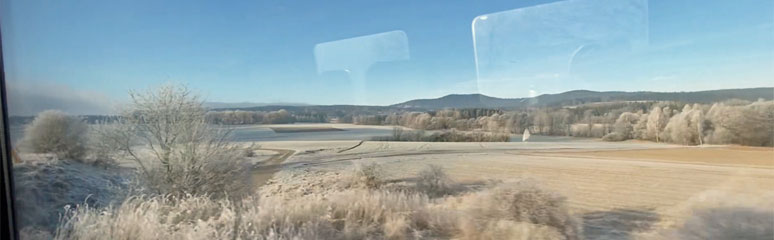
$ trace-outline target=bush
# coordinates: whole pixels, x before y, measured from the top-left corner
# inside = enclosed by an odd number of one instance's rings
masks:
[[[543,189],[534,182],[530,181],[520,181],[512,183],[506,183],[492,189],[479,193],[468,199],[466,205],[472,206],[467,209],[472,218],[474,228],[469,228],[468,235],[481,235],[489,230],[493,222],[504,220],[546,226],[553,228],[565,239],[579,239],[581,235],[580,220],[570,214],[565,204],[565,198],[555,193]]]
[[[602,140],[605,141],[622,141],[626,140],[626,137],[622,134],[618,132],[611,132],[603,137]]]
[[[40,112],[33,121],[25,130],[25,134],[21,144],[25,147],[36,153],[53,153],[62,158],[70,158],[76,160],[80,160],[86,154],[86,147],[88,126],[80,119],[76,117],[68,115],[60,111],[52,110]]]
[[[774,238],[774,210],[770,209],[742,208],[709,208],[707,209],[699,209],[680,227],[674,233],[677,239],[689,240],[712,239],[759,239],[761,240]]]
[[[250,145],[241,149],[241,155],[242,157],[251,158],[256,156],[256,155],[255,151],[259,149],[260,149],[260,145],[256,145],[253,143],[250,144]]]
[[[231,147],[200,155],[194,148],[183,149],[170,155],[168,168],[158,164],[150,166],[144,177],[139,179],[142,187],[146,187],[153,193],[180,197],[186,195],[204,195],[215,198],[222,198],[229,197],[239,199],[249,194],[250,184],[250,176],[248,171],[251,167],[247,159],[241,156],[241,148]]]
[[[96,124],[92,126],[93,134],[90,134],[88,148],[89,153],[86,160],[92,164],[103,166],[114,166],[118,164],[117,159],[115,145],[111,143],[110,135],[104,133],[111,131],[114,131],[114,124]]]
[[[377,163],[366,164],[356,163],[349,177],[349,188],[360,188],[375,189],[380,187],[383,183],[382,175],[383,175],[381,167]]]
[[[423,192],[431,196],[441,196],[451,194],[454,190],[455,187],[453,182],[451,180],[446,174],[444,170],[441,166],[435,165],[429,165],[418,173],[417,182],[417,189],[421,192]]]

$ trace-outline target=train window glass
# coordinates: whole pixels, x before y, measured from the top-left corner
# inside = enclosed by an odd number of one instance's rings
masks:
[[[774,52],[774,2],[767,0],[725,1],[575,0],[475,1],[450,4],[444,1],[238,1],[226,3],[207,1],[6,1],[0,3],[7,113],[8,157],[13,173],[15,224],[21,239],[632,239],[771,239],[774,229]]]

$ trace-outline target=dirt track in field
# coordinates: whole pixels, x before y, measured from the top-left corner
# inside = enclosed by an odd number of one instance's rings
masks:
[[[251,174],[251,182],[253,186],[257,188],[265,184],[268,180],[272,178],[275,173],[280,170],[283,162],[292,156],[295,152],[294,150],[284,149],[270,149],[262,148],[261,150],[273,151],[277,153],[268,159],[257,164],[253,168]]]

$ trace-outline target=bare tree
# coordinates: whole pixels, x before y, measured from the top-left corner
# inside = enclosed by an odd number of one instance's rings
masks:
[[[216,196],[229,195],[233,197],[246,188],[245,162],[241,155],[238,147],[226,141],[230,131],[217,128],[206,122],[206,111],[200,98],[184,86],[166,85],[156,90],[150,90],[143,92],[130,92],[131,102],[123,112],[120,122],[113,125],[111,129],[101,132],[103,138],[130,160],[137,163],[145,184],[151,189],[159,193],[176,195],[187,194],[208,194]]]

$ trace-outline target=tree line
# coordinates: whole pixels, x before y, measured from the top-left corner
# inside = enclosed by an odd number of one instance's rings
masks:
[[[452,109],[429,112],[408,112],[377,115],[362,115],[353,117],[354,124],[371,125],[395,125],[424,130],[456,129],[461,130],[481,130],[500,133],[522,133],[527,129],[533,134],[546,135],[602,138],[607,141],[621,141],[629,139],[635,139],[691,145],[710,144],[736,144],[756,146],[774,146],[774,101],[762,101],[729,100],[712,104],[684,104],[676,102],[639,101],[590,104],[578,106],[530,109],[513,111],[462,109]]]
[[[207,112],[206,117],[207,122],[214,124],[236,125],[249,124],[283,124],[299,122],[328,122],[329,120],[327,114],[323,113],[310,112],[294,113],[282,109],[277,111],[244,111],[240,110],[230,111],[211,111]]]

